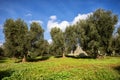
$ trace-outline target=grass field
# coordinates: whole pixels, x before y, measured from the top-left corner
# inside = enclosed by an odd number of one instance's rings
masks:
[[[10,59],[1,59],[0,62],[0,80],[2,79],[3,80],[120,80],[120,57],[107,57],[103,59],[84,59],[66,58],[56,58],[52,57],[46,60],[34,62],[16,63],[14,63],[14,60]]]

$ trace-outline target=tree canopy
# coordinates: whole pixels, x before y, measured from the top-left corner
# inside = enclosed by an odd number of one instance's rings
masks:
[[[78,45],[91,56],[96,58],[99,54],[106,55],[104,54],[110,55],[114,52],[119,53],[120,51],[119,46],[120,48],[120,28],[118,28],[117,35],[118,36],[113,35],[113,31],[115,30],[115,26],[118,21],[118,17],[110,11],[102,9],[98,9],[90,15],[85,19],[83,20],[79,20],[76,24],[67,26],[67,27],[64,32],[59,28],[55,27],[51,29],[50,34],[51,34],[52,42],[50,45],[47,40],[44,39],[44,31],[39,23],[33,22],[30,25],[30,30],[29,30],[27,25],[23,20],[19,19],[15,20],[11,19],[7,19],[4,24],[5,43],[4,46],[5,54],[12,57],[21,57],[25,59],[26,58],[28,54],[32,56],[41,56],[48,53],[64,56],[72,51],[76,51],[75,50],[77,46]],[[31,54],[28,53],[30,52]]]

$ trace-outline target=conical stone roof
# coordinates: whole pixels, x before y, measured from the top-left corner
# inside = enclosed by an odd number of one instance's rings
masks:
[[[88,55],[85,51],[84,52],[80,46],[77,46],[77,47],[73,54],[75,55],[73,56],[77,56],[84,57],[88,56]]]

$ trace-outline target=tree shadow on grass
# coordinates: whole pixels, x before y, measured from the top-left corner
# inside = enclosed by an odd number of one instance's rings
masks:
[[[0,71],[0,80],[2,80],[2,78],[6,77],[10,77],[14,71],[9,69],[7,70]]]
[[[6,59],[6,57],[1,57],[0,55],[0,63],[2,63],[6,62],[7,57]]]
[[[32,58],[28,59],[28,62],[35,62],[48,60],[50,57],[51,56],[44,56],[40,58]]]
[[[62,58],[62,55],[55,55],[54,58]]]
[[[93,57],[89,56],[79,57],[81,56],[65,56],[69,58],[80,59],[93,59]]]
[[[90,56],[86,56],[80,57],[82,56],[72,56],[66,55],[67,58],[71,58],[78,59],[92,59],[94,58]],[[62,58],[62,55],[57,55],[55,56],[53,57],[55,58]]]
[[[4,60],[0,60],[0,64],[1,63],[7,62]]]
[[[112,69],[116,70],[120,75],[120,65],[115,67]]]

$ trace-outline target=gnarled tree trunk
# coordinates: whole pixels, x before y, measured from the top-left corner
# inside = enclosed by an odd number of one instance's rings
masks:
[[[22,62],[27,62],[27,55],[25,53],[22,60]]]
[[[65,53],[63,51],[62,57],[65,58]]]

